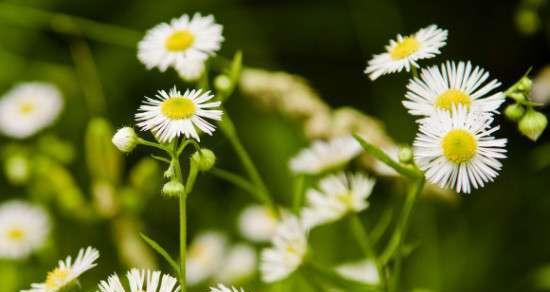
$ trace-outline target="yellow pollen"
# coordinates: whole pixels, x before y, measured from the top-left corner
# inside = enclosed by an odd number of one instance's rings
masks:
[[[170,119],[175,120],[191,118],[196,111],[196,106],[192,100],[185,97],[181,96],[179,97],[173,97],[166,100],[161,104],[161,111],[164,115]]]
[[[451,110],[453,106],[463,105],[467,108],[470,108],[471,100],[470,96],[459,90],[454,89],[450,89],[438,96],[435,103],[438,108],[449,111]]]
[[[477,141],[474,135],[468,131],[461,129],[456,129],[448,132],[444,137],[441,143],[444,155],[448,160],[458,164],[470,161],[473,158],[477,151]]]
[[[392,59],[397,60],[403,59],[411,55],[417,51],[420,47],[420,43],[416,40],[414,36],[410,36],[406,37],[401,41],[391,50],[390,55]]]
[[[342,193],[344,194],[339,194],[337,197],[339,201],[345,205],[346,207],[351,208],[353,205],[353,198],[351,194],[352,193]]]
[[[183,51],[191,47],[195,39],[194,35],[189,31],[187,30],[181,30],[175,32],[166,39],[165,44],[166,49],[170,51]]]
[[[19,110],[21,114],[28,114],[34,111],[35,109],[35,105],[29,102],[24,102],[19,105]]]
[[[47,277],[45,283],[46,288],[52,289],[57,288],[63,285],[67,279],[67,278],[69,274],[69,270],[65,268],[62,268],[58,267],[52,271],[47,274]]]
[[[25,235],[25,231],[19,228],[14,228],[10,230],[9,230],[7,234],[8,238],[12,239],[13,240],[18,240],[22,239]]]

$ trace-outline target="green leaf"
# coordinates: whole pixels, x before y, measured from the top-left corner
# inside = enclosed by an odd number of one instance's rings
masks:
[[[177,275],[181,274],[180,273],[180,269],[178,264],[168,253],[165,249],[160,246],[157,242],[143,234],[144,233],[140,233],[140,235],[144,241],[160,255],[167,261],[174,270]]]

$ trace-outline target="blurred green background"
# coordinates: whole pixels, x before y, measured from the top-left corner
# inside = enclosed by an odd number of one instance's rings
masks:
[[[517,25],[517,10],[534,1],[465,1],[421,0],[413,1],[361,0],[261,1],[257,0],[123,1],[14,0],[0,2],[76,16],[126,28],[119,37],[104,42],[59,32],[62,23],[56,28],[40,21],[40,13],[25,10],[9,11],[0,5],[0,92],[4,92],[18,81],[45,80],[58,84],[65,95],[66,106],[61,119],[50,131],[75,146],[75,159],[67,166],[85,193],[89,192],[90,181],[84,158],[84,137],[94,104],[87,103],[84,92],[93,81],[82,79],[75,64],[89,51],[78,47],[84,38],[95,61],[106,102],[102,113],[113,126],[133,125],[132,117],[143,97],[175,85],[184,86],[173,70],[163,74],[155,70],[147,71],[136,57],[136,43],[147,28],[185,13],[212,13],[224,27],[225,40],[220,55],[230,57],[238,50],[242,50],[246,66],[286,71],[305,76],[331,106],[352,106],[383,121],[390,136],[400,143],[411,143],[417,127],[401,104],[407,79],[407,74],[400,74],[370,82],[362,72],[370,55],[381,51],[388,41],[398,33],[410,33],[432,23],[449,30],[448,43],[441,56],[423,64],[433,64],[447,59],[468,60],[487,69],[506,86],[512,85],[531,65],[535,73],[550,61],[550,3],[537,8],[540,23],[535,31]],[[536,148],[550,142],[548,130],[536,144],[520,136],[514,125],[501,119],[501,136],[509,139],[509,159],[504,161],[504,170],[494,183],[469,195],[460,195],[455,203],[426,199],[420,202],[414,214],[409,241],[418,243],[418,247],[405,262],[405,285],[408,289],[423,288],[435,291],[540,291],[550,279],[537,271],[550,262],[550,148]],[[241,136],[278,202],[289,203],[291,192],[286,160],[308,143],[293,123],[258,109],[237,94],[227,105]],[[45,259],[32,259],[19,270],[23,287],[40,280],[54,259],[76,251],[80,246],[91,245],[98,247],[102,254],[99,266],[83,279],[88,288],[114,271],[122,271],[126,268],[119,264],[107,221],[83,223],[57,214],[54,247]],[[237,241],[236,218],[240,210],[252,201],[249,196],[208,174],[201,176],[189,203],[189,227],[191,236],[200,230],[213,228],[225,231]],[[142,215],[146,233],[174,251],[177,245],[177,210],[173,200],[157,197],[148,201]],[[354,253],[341,247],[354,244],[335,233],[344,232],[336,225],[315,231],[312,238],[324,261],[353,257]],[[370,208],[364,215],[367,221],[380,215],[387,208],[397,208],[401,198],[393,194],[390,180],[382,180],[375,190]],[[228,169],[240,170],[237,160],[223,135],[204,139],[203,144],[215,150],[221,166]],[[26,189],[12,185],[0,176],[0,200],[28,197]],[[125,157],[125,169],[129,170],[148,153],[139,150]],[[263,291],[261,284],[251,283],[249,291]],[[3,137],[0,143],[5,145],[11,141]]]

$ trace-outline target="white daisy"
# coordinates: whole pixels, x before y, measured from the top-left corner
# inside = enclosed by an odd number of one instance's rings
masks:
[[[270,241],[275,233],[278,222],[277,216],[271,209],[261,205],[251,205],[243,210],[240,215],[238,221],[239,229],[242,236],[251,241],[256,242],[263,242]]]
[[[42,208],[34,206],[23,201],[14,201],[4,202],[0,207],[0,259],[21,259],[27,257],[34,251],[42,247],[49,233],[50,227],[50,221],[48,215]]]
[[[217,101],[213,102],[207,102],[214,97],[209,91],[205,92],[201,90],[186,90],[183,94],[174,87],[168,92],[162,90],[158,91],[156,98],[147,98],[139,108],[135,118],[139,127],[144,131],[151,130],[156,137],[162,142],[169,142],[175,138],[183,135],[187,138],[193,138],[200,142],[196,127],[211,136],[215,130],[215,127],[205,119],[221,120],[222,110],[212,109],[220,106],[221,102]]]
[[[307,198],[307,205],[303,210],[301,215],[304,223],[308,228],[335,221],[341,218],[349,212],[360,212],[368,207],[367,199],[370,195],[376,181],[360,173],[349,174],[340,173],[336,175],[331,175],[324,178],[319,182],[319,190],[315,189],[309,189],[306,194]]]
[[[188,15],[184,15],[179,18],[172,19],[169,23],[163,23],[159,24],[148,31],[143,39],[138,43],[138,59],[149,69],[156,67],[163,72],[170,66],[180,70],[189,65],[189,61],[197,61],[202,62],[219,50],[223,40],[222,31],[222,26],[216,23],[212,15],[206,16],[202,16],[197,13],[192,18]]]
[[[198,80],[203,74],[205,70],[205,65],[203,61],[191,60],[187,60],[182,64],[184,65],[176,67],[176,70],[181,78],[184,80],[189,82]]]
[[[261,254],[261,258],[260,269],[263,282],[274,282],[285,278],[296,270],[300,266],[307,251],[307,237],[306,230],[301,222],[298,218],[289,215],[285,217],[277,228],[276,234],[272,241],[272,247],[263,250]]]
[[[416,33],[412,35],[403,37],[400,33],[395,40],[390,40],[390,44],[385,47],[387,52],[375,55],[369,62],[365,72],[371,80],[375,80],[382,75],[386,74],[399,72],[403,70],[410,71],[412,66],[419,67],[417,61],[421,59],[426,59],[431,58],[440,53],[440,50],[446,43],[448,33],[447,30],[441,29],[435,25],[431,25],[421,29]]]
[[[97,265],[95,262],[99,257],[99,252],[94,248],[90,247],[80,249],[74,263],[70,255],[63,261],[59,261],[58,267],[48,273],[45,282],[32,284],[30,289],[26,290],[22,290],[22,292],[54,292],[59,291],[63,288],[72,283],[83,273],[93,268]]]
[[[217,281],[225,283],[238,283],[249,278],[254,274],[257,264],[257,257],[256,250],[247,244],[238,244],[232,247],[231,247],[224,259],[220,269],[215,277]]]
[[[361,260],[362,261],[343,264],[336,267],[336,271],[341,275],[347,278],[369,284],[375,285],[379,283],[379,277],[377,269],[375,263],[371,259]]]
[[[126,290],[120,280],[119,275],[115,274],[108,277],[107,281],[101,281],[98,286],[100,292],[142,292],[146,291],[163,292],[176,292],[180,291],[180,287],[177,283],[177,279],[167,274],[163,274],[159,271],[141,270],[133,269],[128,271],[126,276],[129,290]]]
[[[190,285],[195,285],[209,278],[218,272],[227,250],[227,239],[222,233],[215,231],[207,231],[198,234],[192,242],[187,253],[186,269],[187,283]]]
[[[63,99],[58,89],[54,85],[47,83],[33,82],[23,83],[16,86],[0,98],[0,132],[7,136],[20,139],[29,137],[51,124],[59,115],[63,107]]]
[[[489,73],[477,66],[473,68],[470,62],[459,62],[457,63],[449,61],[439,67],[433,66],[422,70],[419,78],[411,79],[407,85],[408,91],[406,95],[406,100],[402,102],[408,110],[410,114],[420,116],[431,116],[437,109],[450,111],[453,106],[461,105],[473,111],[488,112],[496,112],[499,107],[505,100],[505,95],[501,92],[490,93],[495,89],[501,85],[499,81],[494,79],[485,84],[489,77]]]
[[[425,171],[426,178],[432,183],[444,187],[452,188],[459,192],[470,193],[472,185],[475,190],[486,183],[494,180],[502,166],[500,159],[506,158],[505,151],[506,139],[496,139],[491,135],[498,130],[498,126],[491,128],[493,119],[491,114],[468,111],[465,107],[459,105],[458,109],[454,107],[451,111],[438,110],[430,117],[424,120],[421,124],[413,145],[416,162],[421,169]]]
[[[218,284],[216,287],[212,287],[210,288],[210,292],[244,292],[244,289],[240,288],[240,289],[233,287],[227,287],[222,284]]]
[[[344,165],[362,152],[362,146],[351,136],[344,136],[334,138],[328,141],[317,140],[308,148],[304,149],[291,159],[289,165],[293,173],[318,174],[333,169],[337,168]]]

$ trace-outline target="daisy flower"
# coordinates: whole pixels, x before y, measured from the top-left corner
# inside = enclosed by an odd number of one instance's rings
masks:
[[[186,90],[183,94],[174,87],[168,92],[160,89],[155,99],[146,97],[146,99],[139,108],[135,117],[138,124],[142,131],[151,130],[156,137],[163,143],[168,142],[177,137],[183,136],[200,141],[196,128],[207,134],[212,135],[215,130],[214,126],[205,119],[221,120],[222,110],[212,109],[220,106],[221,102],[217,101],[213,102],[207,102],[215,96],[210,94],[210,91],[204,92],[201,90]]]
[[[505,96],[501,91],[490,93],[502,84],[496,78],[487,83],[490,74],[480,67],[473,67],[470,62],[453,62],[449,61],[439,67],[433,66],[422,70],[419,78],[415,78],[410,80],[407,86],[406,100],[402,102],[408,110],[410,114],[418,116],[430,116],[437,110],[445,110],[450,111],[452,107],[461,105],[473,111],[486,112],[496,112],[499,107],[505,100]]]
[[[252,205],[245,208],[241,213],[238,220],[238,224],[241,235],[248,240],[255,242],[263,242],[270,241],[275,233],[278,222],[277,216],[271,209],[261,205]]]
[[[53,85],[48,83],[34,82],[20,84],[16,86],[0,98],[0,132],[9,137],[21,139],[29,137],[41,130],[52,124],[54,120],[58,117],[63,107],[63,99],[58,89]]]
[[[327,141],[317,140],[308,148],[304,149],[291,159],[289,164],[291,171],[295,173],[314,174],[318,174],[344,165],[362,152],[362,146],[351,136],[340,136]]]
[[[3,203],[0,207],[0,259],[20,259],[25,258],[44,244],[50,229],[50,221],[48,215],[42,208],[34,206],[23,201],[18,201],[14,200]]]
[[[254,274],[257,264],[257,257],[256,250],[249,245],[240,243],[230,248],[222,262],[221,267],[215,277],[216,281],[227,283],[238,283],[247,279]]]
[[[306,230],[300,220],[293,216],[287,215],[277,228],[276,234],[272,241],[272,247],[263,250],[261,254],[261,258],[260,269],[263,282],[273,282],[285,279],[288,275],[292,273],[300,266],[307,251],[307,237]]]
[[[184,66],[182,66],[176,67],[176,70],[179,76],[184,80],[190,82],[198,80],[203,74],[205,70],[205,63],[201,61],[192,60],[188,60],[184,62]]]
[[[324,178],[319,182],[319,190],[315,189],[309,189],[306,194],[307,198],[307,205],[302,212],[302,219],[305,225],[309,228],[337,220],[341,218],[349,212],[360,212],[368,207],[367,199],[370,195],[376,181],[360,173],[350,174],[339,173],[335,175],[331,175]]]
[[[434,25],[430,25],[409,36],[397,35],[397,40],[390,40],[390,44],[386,46],[386,52],[376,55],[369,61],[365,72],[371,80],[375,80],[382,75],[386,74],[399,72],[403,70],[410,71],[412,66],[419,67],[417,63],[418,60],[431,58],[440,53],[440,50],[446,43],[448,33],[447,30],[441,29]]]
[[[138,44],[138,58],[148,69],[157,68],[163,72],[169,67],[176,68],[178,71],[183,70],[193,62],[203,62],[210,56],[215,54],[219,49],[223,40],[222,31],[222,26],[216,23],[212,15],[206,16],[202,16],[197,13],[192,16],[186,15],[171,20],[170,23],[162,23],[157,25],[148,31],[145,36]]]
[[[210,288],[210,292],[244,292],[244,289],[240,289],[233,287],[227,287],[222,284],[218,284],[216,287],[212,287]]]
[[[453,107],[451,111],[438,110],[430,117],[424,120],[420,125],[419,131],[413,144],[416,164],[425,172],[427,180],[442,187],[454,188],[457,192],[470,193],[472,188],[483,187],[486,183],[494,180],[502,166],[500,159],[506,158],[505,151],[506,139],[496,139],[491,135],[500,128],[491,126],[493,119],[491,114],[468,111],[464,106]]]
[[[375,262],[369,259],[365,259],[358,262],[347,263],[340,265],[336,267],[336,272],[346,278],[369,284],[375,285],[379,283],[379,277]]]
[[[108,277],[108,279],[100,282],[98,286],[100,292],[141,292],[145,291],[164,292],[176,292],[180,291],[180,287],[177,283],[177,279],[167,274],[163,274],[159,271],[141,270],[133,269],[128,271],[126,276],[129,290],[125,289],[118,275],[114,274]]]
[[[32,284],[30,289],[26,290],[22,290],[22,292],[54,292],[59,291],[75,281],[80,275],[96,266],[95,262],[99,257],[99,252],[95,248],[90,247],[80,249],[74,263],[70,255],[63,261],[59,261],[58,267],[48,273],[45,282]]]
[[[195,285],[209,278],[219,271],[224,257],[227,251],[227,240],[224,234],[214,231],[206,231],[197,235],[190,245],[187,256],[186,267],[186,271],[187,283],[190,285]]]

